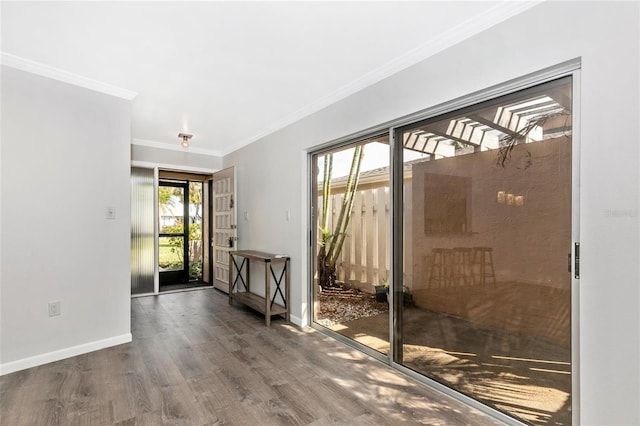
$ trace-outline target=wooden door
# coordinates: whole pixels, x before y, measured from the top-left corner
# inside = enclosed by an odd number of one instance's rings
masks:
[[[212,209],[213,229],[211,243],[213,258],[212,272],[214,287],[228,293],[229,263],[229,251],[235,249],[237,237],[237,225],[235,192],[235,169],[231,167],[213,174],[212,185],[212,190],[213,200]]]

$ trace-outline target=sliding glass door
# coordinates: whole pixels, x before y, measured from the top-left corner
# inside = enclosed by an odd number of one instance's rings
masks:
[[[314,171],[313,196],[313,206],[315,230],[314,259],[314,322],[378,352],[387,354],[389,350],[389,320],[388,293],[390,262],[389,239],[389,184],[390,180],[389,167],[390,151],[387,133],[378,136],[316,153],[312,158]]]
[[[412,294],[413,305],[401,305],[401,350],[397,361],[411,369],[525,421],[538,424],[571,424],[571,271],[566,264],[571,252],[571,150],[572,146],[571,79],[565,78],[404,127],[397,134],[403,145],[402,156],[418,151],[428,154],[424,161],[405,160],[404,165],[411,168],[411,179],[404,179],[404,240],[411,242],[403,247],[404,264],[412,269],[401,284]]]
[[[435,381],[519,420],[534,424],[571,424],[572,388],[572,200],[573,98],[571,75],[458,109],[449,110],[393,129],[393,161],[369,166],[358,156],[373,157],[373,147],[380,147],[380,159],[389,154],[388,136],[379,136],[313,154],[314,223],[317,227],[314,254],[314,322],[389,357],[390,364],[411,370],[417,377]],[[385,296],[376,298],[378,288]],[[364,300],[380,300],[369,304]]]

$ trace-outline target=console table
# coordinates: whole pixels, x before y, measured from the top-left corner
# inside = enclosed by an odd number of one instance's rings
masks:
[[[229,252],[229,304],[232,305],[234,300],[247,306],[265,315],[265,324],[270,327],[271,315],[284,315],[287,322],[290,320],[289,299],[290,288],[289,283],[289,264],[290,258],[253,250],[238,250]],[[250,264],[252,260],[264,265],[264,297],[251,292],[250,271]],[[275,285],[275,291],[271,297],[271,277]],[[281,303],[276,303],[278,295]],[[279,276],[275,273],[279,271]]]

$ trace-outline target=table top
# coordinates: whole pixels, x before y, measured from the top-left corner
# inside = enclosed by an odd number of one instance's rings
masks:
[[[234,251],[230,251],[230,255],[239,256],[251,259],[261,260],[266,262],[270,262],[281,261],[289,260],[289,256],[285,255],[278,255],[260,251],[254,250],[238,250]]]

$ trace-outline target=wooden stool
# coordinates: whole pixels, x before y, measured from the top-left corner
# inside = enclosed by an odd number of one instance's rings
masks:
[[[473,266],[478,265],[479,273],[479,284],[486,284],[486,278],[491,278],[494,286],[495,286],[496,282],[495,277],[495,273],[492,254],[493,250],[491,247],[473,247]],[[489,266],[489,270],[487,270],[487,266]]]
[[[472,254],[473,250],[471,248],[459,247],[454,247],[452,251],[452,262],[451,279],[454,285],[458,285],[462,280],[462,285],[466,285],[475,282],[473,272]]]
[[[432,283],[436,283],[442,287],[450,284],[451,258],[452,249],[434,248],[432,251],[432,255],[428,281],[428,287],[431,287]]]

